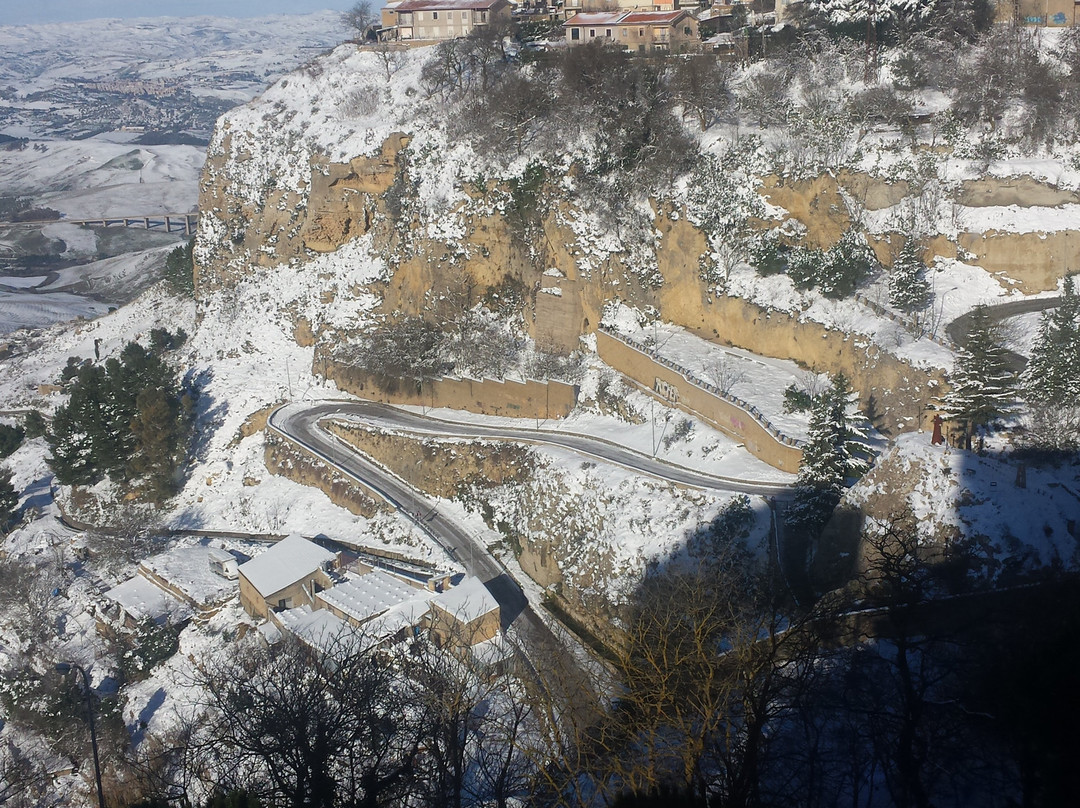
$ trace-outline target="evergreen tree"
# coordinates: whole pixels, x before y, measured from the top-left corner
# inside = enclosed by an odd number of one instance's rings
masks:
[[[948,416],[962,425],[965,437],[965,447],[970,449],[970,439],[975,432],[1012,410],[1015,402],[1015,373],[1010,369],[1007,353],[998,341],[996,328],[986,307],[980,304],[971,312],[968,332],[956,355],[955,366],[950,378],[952,389],[945,398],[944,409]]]
[[[26,437],[30,439],[34,439],[45,435],[47,431],[47,424],[44,417],[40,411],[36,409],[32,409],[26,414],[23,425]]]
[[[163,275],[173,292],[181,296],[194,297],[194,270],[193,255],[194,237],[185,245],[176,248],[167,255]]]
[[[919,244],[909,237],[894,263],[889,278],[889,296],[890,304],[899,310],[910,313],[924,309],[931,300],[931,286],[925,275],[926,265],[921,261]]]
[[[15,452],[22,443],[25,436],[25,430],[20,426],[12,426],[4,424],[0,424],[0,458],[6,458]]]
[[[0,526],[5,526],[8,521],[18,506],[19,499],[19,495],[12,482],[12,473],[8,468],[0,467]]]
[[[814,400],[811,409],[808,439],[803,451],[803,457],[796,485],[796,494],[788,515],[788,524],[816,535],[823,527],[838,502],[848,481],[862,476],[869,468],[867,448],[859,439],[866,437],[854,422],[854,398],[849,383],[843,374],[837,374],[830,388]]]
[[[144,490],[151,502],[160,503],[177,492],[176,472],[185,453],[185,425],[181,418],[179,399],[161,388],[147,388],[139,393],[136,402],[136,415],[131,424],[131,430],[139,448],[132,458],[132,472],[144,479]]]
[[[1024,395],[1029,402],[1047,405],[1064,406],[1080,405],[1080,374],[1077,370],[1080,359],[1080,298],[1076,293],[1073,277],[1065,277],[1062,300],[1059,307],[1043,315],[1038,334],[1022,379]]]
[[[850,228],[845,232],[834,246],[825,251],[808,248],[794,248],[787,255],[787,271],[797,288],[805,289],[817,287],[826,298],[841,299],[852,294],[863,279],[877,262],[873,252],[867,244],[862,234]]]
[[[69,401],[55,412],[47,438],[52,454],[49,461],[59,483],[67,485],[96,484],[106,475],[115,480],[126,481],[139,476],[144,477],[145,491],[152,501],[159,502],[175,492],[175,473],[185,453],[190,424],[191,400],[178,392],[175,373],[160,357],[132,341],[122,351],[119,358],[110,358],[102,365],[71,363],[77,370],[68,385]]]
[[[830,299],[841,299],[853,294],[858,285],[877,262],[873,252],[867,244],[864,235],[853,229],[849,229],[841,237],[836,244],[826,252],[818,281],[822,294]]]
[[[59,483],[67,485],[91,484],[100,480],[103,473],[103,462],[107,462],[105,445],[109,443],[105,424],[107,420],[104,369],[98,366],[84,365],[76,373],[69,386],[70,394],[68,403],[56,409],[47,438],[52,454],[49,461]]]

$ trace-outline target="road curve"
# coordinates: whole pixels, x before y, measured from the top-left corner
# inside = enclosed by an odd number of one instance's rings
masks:
[[[1061,301],[1060,296],[1017,300],[984,306],[992,323],[998,323],[1010,318],[1028,313],[1043,311],[1058,307]],[[963,345],[967,338],[972,318],[972,312],[968,312],[955,319],[946,326],[946,333],[955,345]],[[1027,358],[1010,350],[1006,351],[1009,367],[1018,374],[1023,371],[1027,363]]]
[[[405,412],[374,403],[338,401],[327,403],[286,405],[272,412],[267,423],[268,428],[302,447],[378,494],[409,518],[453,558],[463,565],[468,573],[479,578],[499,603],[503,629],[512,627],[529,649],[528,655],[542,685],[567,708],[579,712],[593,712],[599,703],[595,683],[532,607],[518,583],[476,536],[439,510],[437,503],[319,426],[321,419],[374,412],[390,417],[377,423],[392,423],[396,413],[406,423],[412,423]]]
[[[376,402],[339,400],[285,405],[273,411],[267,420],[268,429],[301,446],[375,492],[408,517],[451,556],[485,584],[500,605],[504,630],[512,625],[531,650],[530,657],[550,695],[576,711],[594,709],[597,702],[592,678],[573,658],[533,608],[515,579],[492,555],[480,539],[439,510],[437,503],[321,427],[320,421],[336,418],[357,419],[374,426],[430,436],[506,440],[562,447],[666,481],[707,490],[739,491],[785,500],[792,496],[792,486],[718,477],[667,463],[610,442],[572,433],[452,422],[431,418]],[[582,693],[592,692],[595,697],[582,700]]]
[[[344,400],[312,403],[295,403],[276,410],[270,419],[273,426],[290,437],[309,435],[323,431],[316,427],[320,420],[336,417],[358,419],[374,426],[423,435],[472,439],[492,439],[555,446],[571,450],[588,457],[615,464],[661,480],[705,490],[732,491],[789,500],[793,494],[793,484],[753,481],[714,475],[669,463],[609,441],[575,433],[520,427],[493,426],[448,421],[425,416],[376,402]]]

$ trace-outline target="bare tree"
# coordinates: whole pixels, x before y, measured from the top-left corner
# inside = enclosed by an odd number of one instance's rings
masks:
[[[379,22],[379,17],[370,0],[359,0],[351,8],[341,14],[341,24],[355,32],[357,41],[362,41],[373,38],[374,30]]]
[[[393,683],[394,671],[377,653],[367,651],[360,635],[342,635],[338,641],[328,637],[327,647],[317,651],[290,637],[283,640],[272,651],[250,642],[231,655],[197,669],[194,680],[204,693],[205,725],[192,741],[198,752],[198,766],[222,788],[243,787],[262,798],[298,806],[381,805],[401,797],[409,782],[408,776],[419,753],[419,736],[410,720],[411,709]]]
[[[404,46],[393,42],[381,41],[372,49],[382,66],[386,77],[387,84],[391,81],[394,74],[403,67],[406,62],[406,50]]]
[[[708,360],[703,365],[703,372],[708,380],[725,395],[729,394],[735,385],[742,383],[748,377],[742,367],[743,360],[726,353],[722,355]]]

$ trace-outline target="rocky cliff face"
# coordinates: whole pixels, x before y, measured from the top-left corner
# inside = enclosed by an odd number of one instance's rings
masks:
[[[880,417],[880,428],[893,432],[920,426],[923,409],[942,390],[943,372],[913,366],[870,339],[816,323],[799,311],[781,310],[722,293],[702,269],[711,260],[709,240],[689,221],[679,200],[626,211],[623,221],[602,222],[573,191],[573,177],[547,174],[523,193],[523,181],[468,175],[476,156],[449,140],[444,124],[415,114],[416,76],[403,69],[382,87],[372,70],[373,56],[342,47],[316,68],[285,79],[261,100],[223,118],[213,139],[200,193],[201,224],[196,254],[198,293],[203,298],[235,287],[255,269],[292,274],[358,240],[386,266],[376,283],[348,285],[316,273],[309,281],[324,303],[343,308],[367,306],[377,313],[429,311],[434,296],[451,284],[467,286],[476,299],[512,286],[525,292],[504,315],[518,317],[536,342],[570,350],[599,324],[608,301],[619,300],[686,327],[705,337],[774,357],[793,358],[821,372],[845,372]],[[765,177],[758,191],[779,219],[792,219],[808,243],[827,247],[851,224],[853,212],[890,210],[910,197],[910,185],[851,173],[796,182]],[[959,229],[930,241],[931,253],[978,261],[1028,292],[1052,288],[1079,233],[969,232]],[[957,197],[971,208],[994,203],[1071,203],[1073,198],[1042,184],[986,180],[956,189]],[[298,339],[308,344],[348,337],[311,305],[303,313],[293,312]],[[882,225],[872,243],[885,263],[902,240]]]

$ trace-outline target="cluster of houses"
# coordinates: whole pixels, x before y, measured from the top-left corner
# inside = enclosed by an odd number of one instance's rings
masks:
[[[551,19],[561,19],[565,42],[571,46],[584,44],[598,39],[634,52],[686,52],[700,47],[699,17],[703,9],[698,3],[683,4],[678,0],[659,0],[653,4],[643,4],[643,0],[565,0],[558,8],[544,8],[544,13]],[[516,7],[506,0],[390,0],[381,11],[380,39],[419,44],[468,36],[481,28],[501,23],[507,25],[518,15],[536,16],[536,8]],[[774,21],[787,0],[729,0],[715,3],[704,15],[710,20],[732,19],[740,8],[751,14],[767,5],[769,18]]]
[[[778,24],[790,19],[792,7],[799,5],[803,0],[703,0],[697,3],[678,0],[656,0],[651,4],[644,0],[566,0],[534,4],[532,0],[512,3],[508,0],[390,0],[381,11],[380,39],[419,44],[468,36],[481,28],[518,19],[534,19],[540,14],[554,20],[561,19],[565,42],[569,47],[599,40],[635,52],[686,52],[701,48],[703,36],[730,32],[733,20]],[[1013,19],[1023,24],[1043,26],[1073,26],[1077,23],[1080,0],[997,0],[995,12],[999,21]]]
[[[352,552],[336,552],[293,534],[242,564],[235,554],[204,542],[170,551],[141,563],[136,576],[105,593],[112,605],[111,621],[133,627],[146,620],[176,624],[200,615],[209,616],[238,594],[241,607],[260,623],[259,630],[269,643],[289,633],[313,648],[329,652],[343,646],[349,651],[394,644],[421,635],[429,636],[437,645],[460,655],[470,655],[484,666],[502,663],[512,655],[502,632],[499,604],[479,579],[442,573],[431,575],[403,563],[380,569]]]

